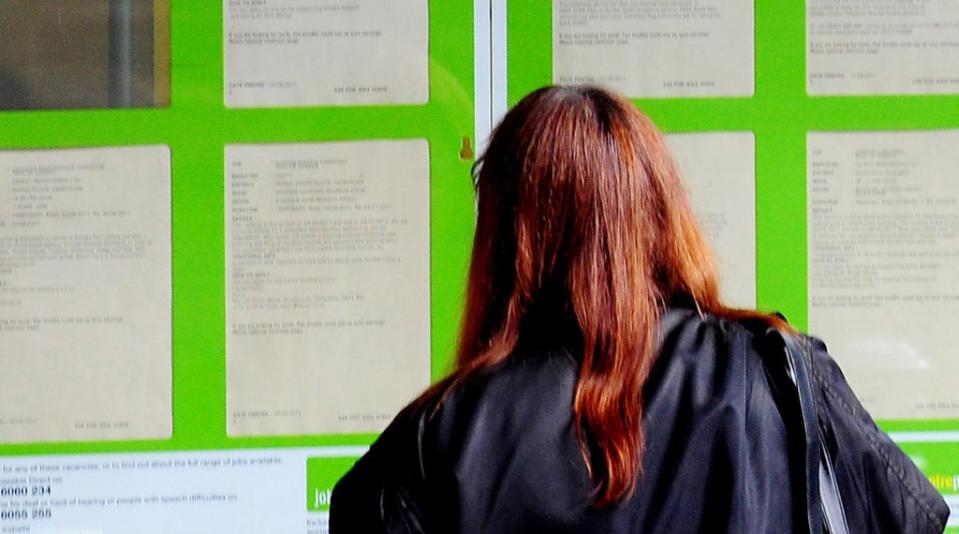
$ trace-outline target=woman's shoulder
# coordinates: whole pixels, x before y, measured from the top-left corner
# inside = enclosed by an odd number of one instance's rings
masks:
[[[756,356],[766,349],[766,344],[776,331],[771,322],[765,321],[760,315],[739,317],[734,315],[727,316],[711,313],[705,313],[693,308],[675,307],[666,310],[661,318],[660,351],[660,359],[678,356],[681,364],[702,364],[704,359],[717,358],[727,361],[732,358]]]
[[[398,426],[414,427],[424,434],[419,443],[441,450],[448,450],[463,446],[462,435],[467,434],[472,438],[471,429],[480,426],[484,435],[495,435],[499,442],[527,439],[530,433],[566,431],[572,423],[572,403],[579,370],[579,359],[576,349],[546,340],[531,339],[521,342],[513,354],[502,363],[490,369],[475,373],[453,387],[447,395],[407,407],[394,424]],[[726,318],[685,308],[669,308],[661,317],[661,342],[655,368],[680,368],[715,379],[724,373],[738,372],[740,367],[757,368],[768,341],[768,326],[757,320]]]
[[[422,421],[423,445],[433,451],[440,451],[456,469],[468,463],[462,457],[481,452],[486,458],[509,457],[528,448],[531,442],[556,439],[558,435],[570,431],[572,423],[572,403],[578,371],[578,361],[568,349],[560,347],[547,348],[536,344],[521,344],[507,360],[490,369],[473,374],[454,387],[438,405],[425,407],[414,414]]]
[[[460,531],[455,525],[474,525],[476,531],[497,531],[496,525],[514,525],[520,511],[532,509],[555,525],[571,527],[599,519],[590,512],[591,482],[579,449],[572,408],[580,361],[575,350],[541,339],[526,339],[501,365],[475,374],[457,384],[445,397],[437,396],[406,408],[334,491],[333,526],[349,517],[381,521],[401,521],[434,525],[433,532]],[[750,324],[673,308],[662,315],[662,353],[647,384],[647,476],[636,502],[656,493],[657,481],[668,486],[670,478],[653,475],[677,472],[679,464],[688,466],[701,459],[692,444],[698,428],[721,428],[739,425],[728,413],[746,413],[739,403],[743,379],[728,379],[739,371],[743,357],[733,354],[758,335]],[[739,444],[730,444],[729,450],[741,450]],[[676,451],[690,451],[690,459]],[[362,530],[376,531],[364,523]],[[719,432],[724,435],[740,436],[733,432]]]
[[[588,476],[577,460],[579,453],[574,436],[571,408],[577,365],[567,350],[526,348],[495,368],[472,375],[442,395],[412,404],[403,410],[334,491],[331,524],[341,526],[344,533],[359,527],[375,533],[374,525],[352,523],[346,528],[346,521],[362,520],[380,522],[398,521],[418,523],[426,531],[459,532],[457,525],[487,525],[508,524],[516,510],[553,510],[560,515],[588,504],[573,501],[588,492]],[[530,477],[529,473],[548,476],[549,481]]]
[[[470,411],[476,406],[481,408],[483,404],[490,403],[505,409],[515,408],[529,402],[541,405],[548,400],[570,402],[578,371],[578,359],[570,348],[536,343],[521,342],[512,355],[500,364],[490,369],[478,372],[465,379],[459,386],[455,388],[444,403],[443,409],[456,412],[465,410]]]
[[[521,341],[512,355],[494,367],[474,373],[449,388],[447,392],[409,405],[397,416],[384,434],[384,438],[412,430],[424,434],[418,438],[419,444],[445,448],[457,443],[462,444],[461,434],[469,432],[471,427],[482,426],[485,434],[493,430],[498,440],[525,435],[546,425],[565,427],[571,423],[573,397],[579,370],[579,358],[575,349],[547,340],[533,339]],[[701,314],[694,309],[670,308],[661,316],[661,341],[657,365],[707,367],[731,364],[735,360],[757,355],[763,350],[767,327],[756,321],[725,318],[711,314]]]

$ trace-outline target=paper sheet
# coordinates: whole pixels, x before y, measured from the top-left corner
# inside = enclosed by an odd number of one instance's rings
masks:
[[[230,436],[381,431],[397,411],[430,383],[429,192],[429,149],[425,140],[404,140],[306,144],[230,145],[226,147],[228,426]]]
[[[224,0],[225,102],[227,107],[253,107],[374,104],[423,104],[429,100],[428,0],[393,0],[386,2],[375,0]]]
[[[26,442],[166,438],[172,432],[171,342],[170,153],[166,146],[24,151],[0,151],[0,423],[0,443]]]
[[[721,276],[721,294],[726,302],[734,306],[752,308],[756,307],[755,153],[755,142],[753,132],[670,134],[666,136],[667,142],[678,164],[700,222],[708,238],[718,262]]]
[[[959,357],[955,348],[956,320],[959,312],[959,130],[916,132],[812,133],[808,136],[809,332],[824,339],[866,407],[879,419],[920,418],[954,418],[959,416],[959,390],[955,387],[959,371]]]
[[[754,0],[554,0],[553,5],[553,80],[561,84],[603,84],[633,97],[730,96],[752,96],[754,89]]]
[[[953,93],[959,92],[959,3],[954,0],[808,0],[806,4],[807,16],[807,90],[810,95],[843,95]]]

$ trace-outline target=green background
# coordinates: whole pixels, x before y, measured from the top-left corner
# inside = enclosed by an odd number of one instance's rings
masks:
[[[357,458],[349,456],[337,456],[335,457],[312,457],[307,459],[306,509],[312,512],[329,511],[329,499],[317,499],[318,492],[328,497],[331,493],[336,483],[356,462]]]
[[[836,97],[811,97],[806,94],[805,51],[805,1],[755,0],[755,91],[752,97],[724,98],[672,98],[638,99],[633,100],[664,132],[753,131],[756,139],[756,212],[757,308],[782,311],[800,330],[807,328],[806,136],[809,131],[861,131],[959,128],[959,95]],[[552,83],[552,0],[510,0],[507,8],[507,93],[510,106],[536,88]],[[959,443],[911,443],[905,446],[911,455],[928,458],[936,470],[926,474],[959,474]],[[959,431],[959,420],[899,420],[878,422],[886,431]]]
[[[171,2],[171,104],[170,108],[60,111],[21,111],[0,113],[0,149],[51,148],[159,144],[170,145],[172,155],[173,437],[166,440],[0,445],[0,456],[73,453],[193,450],[367,444],[373,435],[335,435],[247,438],[227,438],[226,430],[225,336],[224,145],[232,143],[318,142],[324,141],[427,138],[431,148],[431,281],[432,365],[435,378],[449,370],[459,320],[474,217],[470,168],[473,160],[460,157],[464,137],[474,137],[473,2],[464,0],[429,0],[430,100],[426,105],[249,109],[225,109],[223,101],[223,44],[222,1]]]

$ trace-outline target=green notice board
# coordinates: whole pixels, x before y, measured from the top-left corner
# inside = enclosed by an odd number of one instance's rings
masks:
[[[155,80],[169,79],[169,89],[155,88],[156,108],[0,111],[0,151],[153,145],[168,145],[171,163],[172,329],[172,436],[163,439],[0,444],[0,526],[25,525],[42,529],[100,529],[104,532],[323,532],[331,484],[376,435],[371,433],[229,437],[227,431],[226,302],[225,145],[307,143],[425,139],[429,146],[429,253],[430,366],[434,380],[449,370],[460,313],[473,218],[469,147],[475,147],[473,2],[428,0],[429,95],[426,104],[228,108],[224,104],[224,2],[155,4],[155,61],[171,65],[168,73],[155,69]],[[756,302],[759,308],[782,310],[798,327],[808,326],[806,136],[811,132],[959,129],[959,98],[955,94],[895,96],[810,96],[806,93],[804,4],[755,1],[755,78],[751,97],[640,98],[635,101],[666,133],[751,132],[755,143]],[[533,89],[552,82],[552,1],[514,0],[508,3],[508,95],[511,105]],[[882,420],[944,495],[959,496],[959,419]],[[229,0],[231,6],[265,6],[271,2]],[[168,26],[169,42],[160,37]],[[58,390],[43,392],[56,399]]]
[[[807,134],[814,132],[955,131],[959,126],[959,92],[955,75],[937,80],[952,83],[951,90],[936,89],[922,94],[887,94],[864,96],[860,94],[810,96],[807,91],[807,27],[818,21],[807,17],[806,3],[757,0],[751,8],[754,19],[754,82],[751,93],[738,96],[629,96],[666,134],[702,132],[752,132],[755,139],[755,212],[756,304],[759,309],[780,311],[804,331],[809,326],[807,223]],[[565,21],[580,18],[557,32],[564,32],[559,45],[608,46],[601,50],[617,50],[617,44],[641,42],[658,46],[653,39],[664,35],[640,34],[635,26],[631,37],[615,19],[643,19],[642,9],[663,19],[701,19],[692,9],[711,9],[729,16],[734,3],[701,2],[684,4],[690,11],[684,14],[666,12],[665,3],[511,0],[507,9],[507,93],[510,106],[537,87],[560,82],[561,74],[554,75],[554,9],[564,9]],[[955,501],[959,490],[959,421],[956,417],[886,418],[879,423],[893,435],[943,493]],[[606,20],[612,33],[601,35],[595,24],[596,19]],[[713,43],[716,47],[733,46],[737,35],[724,35],[726,41]],[[944,61],[953,72],[957,68],[954,49]],[[941,178],[951,182],[957,178],[954,167]]]
[[[449,371],[457,333],[474,218],[471,173],[475,147],[473,3],[459,0],[423,0],[428,12],[428,98],[425,103],[245,108],[227,108],[224,103],[224,17],[228,6],[263,6],[266,17],[309,12],[309,2],[172,2],[167,16],[159,12],[155,28],[169,24],[169,51],[157,50],[155,58],[170,61],[168,108],[0,111],[0,151],[144,145],[168,145],[172,167],[171,187],[172,251],[172,435],[167,439],[0,444],[3,526],[25,523],[38,528],[102,528],[104,532],[139,532],[155,518],[157,532],[320,532],[324,518],[315,516],[318,501],[302,499],[307,480],[334,481],[350,462],[321,460],[356,457],[376,436],[372,433],[314,433],[257,437],[227,436],[226,337],[225,182],[224,161],[225,145],[342,142],[372,140],[426,140],[429,157],[429,283],[426,298],[429,306],[429,352],[421,354],[434,380]],[[239,513],[221,511],[188,526],[174,521],[173,515],[201,518],[208,511],[229,502],[242,504]],[[238,490],[204,488],[205,482],[219,478]],[[349,11],[360,4],[325,2],[326,9]],[[72,479],[63,471],[97,473],[93,479]],[[175,471],[193,473],[191,480],[163,479]],[[131,489],[145,480],[161,481],[156,488]],[[241,469],[233,474],[218,471],[232,466]],[[364,29],[364,37],[377,37],[376,31]],[[114,505],[120,512],[103,511]]]

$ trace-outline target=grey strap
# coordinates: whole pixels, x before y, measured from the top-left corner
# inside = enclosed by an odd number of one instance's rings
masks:
[[[816,440],[809,440],[807,435],[807,443],[813,444],[817,441],[819,446],[818,477],[818,495],[820,502],[824,532],[831,534],[850,534],[845,514],[841,495],[833,466],[819,422],[819,412],[816,404],[808,367],[813,366],[808,341],[784,335],[787,356],[794,369],[793,377],[802,400],[808,399],[813,402],[801,402],[803,418],[806,422],[806,429],[816,433]]]
[[[841,496],[836,479],[831,460],[823,443],[822,458],[819,469],[820,494],[822,505],[825,531],[831,534],[849,534],[848,528]]]

